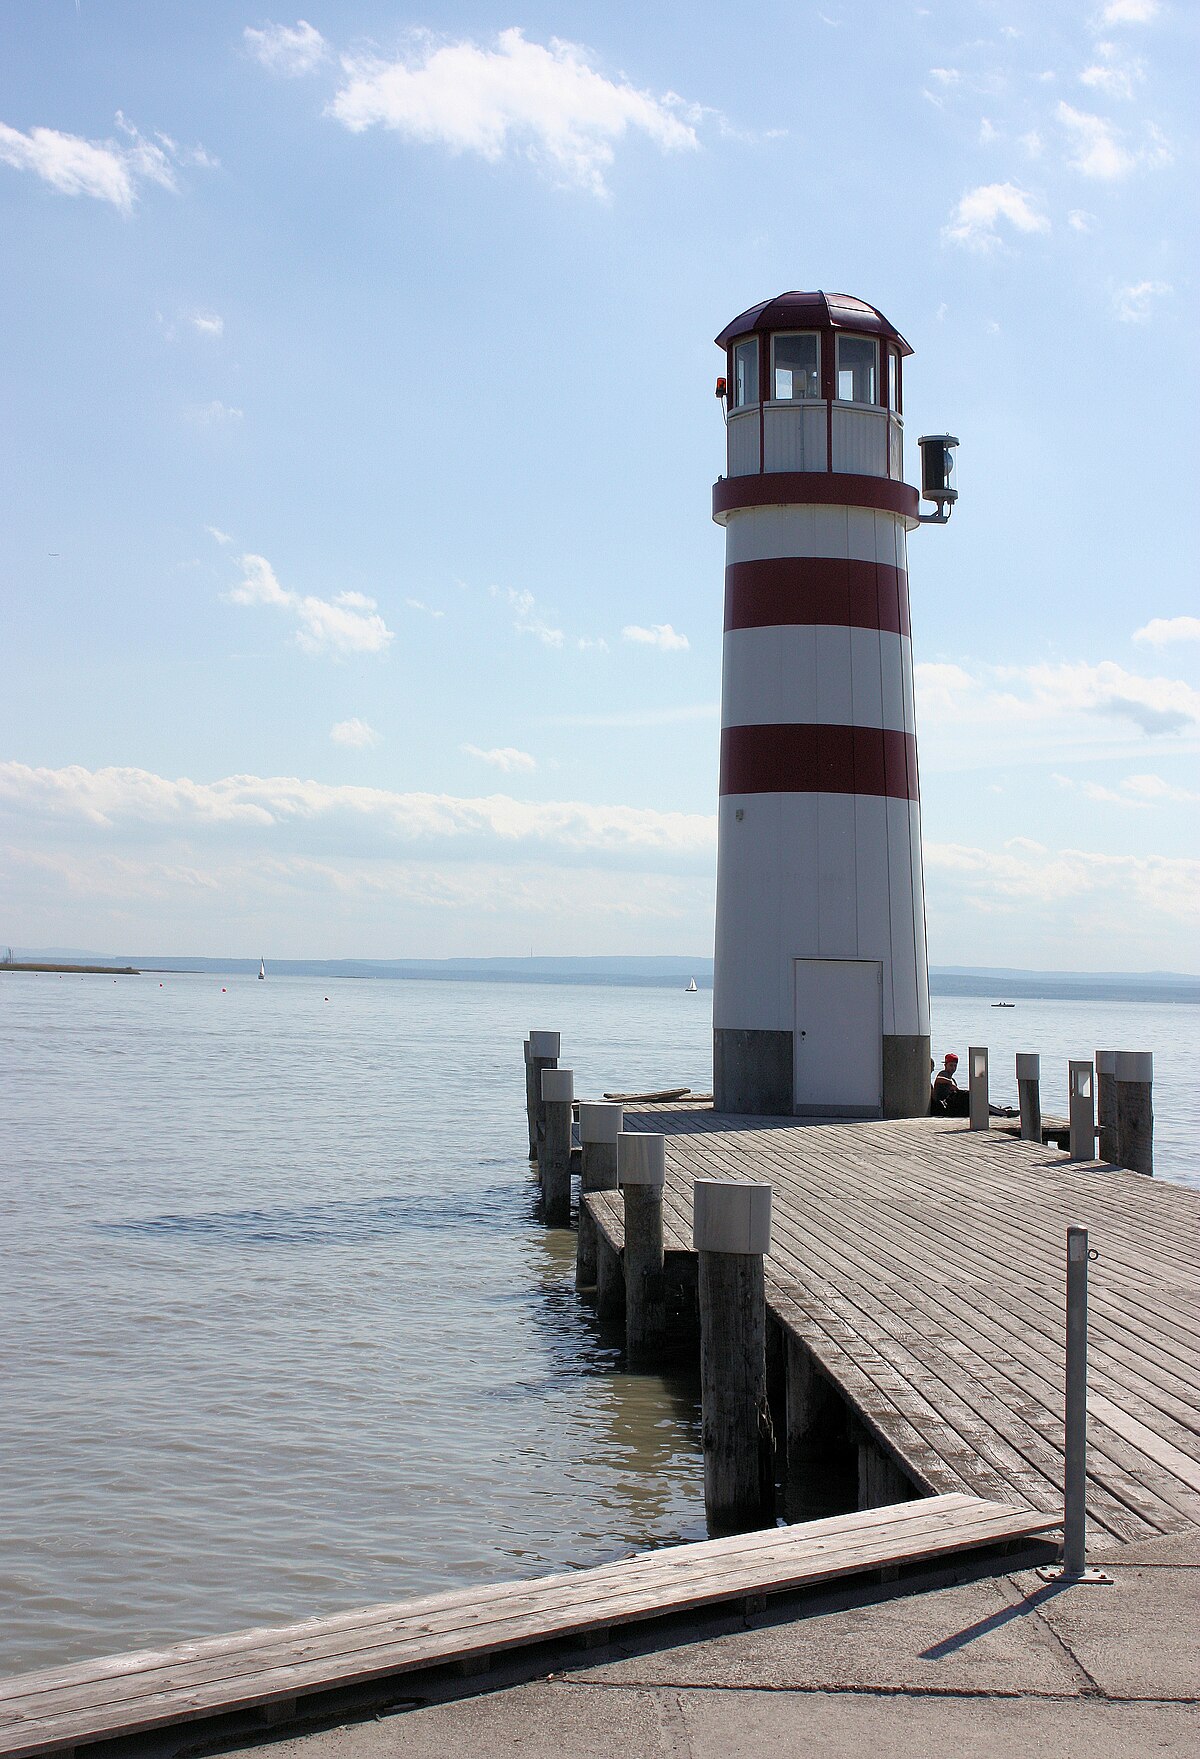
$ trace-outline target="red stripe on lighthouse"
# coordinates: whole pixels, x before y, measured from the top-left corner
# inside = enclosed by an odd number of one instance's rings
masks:
[[[719,794],[790,793],[831,793],[868,795],[913,800],[919,799],[915,736],[891,729],[803,723],[795,724],[740,725],[722,729]]]
[[[782,557],[729,564],[725,572],[725,630],[793,625],[831,625],[883,630],[907,636],[911,635],[907,574],[893,565],[841,558]]]

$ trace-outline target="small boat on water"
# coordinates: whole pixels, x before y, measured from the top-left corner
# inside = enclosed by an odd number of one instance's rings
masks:
[[[690,993],[697,992],[698,987],[694,976],[686,987],[685,993]]]
[[[1015,1003],[1006,1001],[1001,1001],[990,1005],[994,1008],[1011,1008],[1015,1007]]]
[[[260,958],[260,967],[258,975],[258,980],[265,980],[266,975],[265,970],[265,960]]]

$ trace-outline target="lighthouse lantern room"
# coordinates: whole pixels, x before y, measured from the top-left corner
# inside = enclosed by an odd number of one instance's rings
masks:
[[[879,310],[854,297],[792,291],[747,310],[716,337],[727,358],[718,389],[727,410],[727,472],[713,488],[713,517],[726,528],[726,556],[714,1002],[714,1098],[717,1111],[773,1115],[912,1116],[929,1109],[930,1030],[906,537],[920,523],[944,523],[954,503],[952,435],[923,438],[923,489],[937,513],[921,516],[917,490],[903,480],[903,364],[912,349]]]

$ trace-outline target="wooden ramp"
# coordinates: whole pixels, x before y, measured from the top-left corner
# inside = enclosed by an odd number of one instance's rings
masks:
[[[798,1589],[837,1577],[926,1560],[981,1546],[1001,1544],[1045,1531],[1056,1522],[1025,1509],[953,1494],[820,1521],[662,1549],[592,1569],[484,1588],[470,1588],[311,1620],[96,1660],[0,1680],[0,1755],[17,1756],[51,1753],[169,1725],[251,1708],[289,1707],[299,1697],[445,1663],[484,1662],[490,1654],[667,1614]]]
[[[691,1251],[692,1182],[696,1177],[765,1180],[773,1185],[773,1244],[766,1265],[768,1306],[792,1347],[806,1351],[910,1480],[925,1492],[965,1491],[1049,1511],[1062,1507],[1066,1225],[1084,1224],[1099,1255],[1090,1275],[1089,1521],[1095,1549],[1200,1525],[1200,1194],[1096,1163],[1072,1163],[1053,1150],[993,1132],[970,1133],[962,1120],[826,1123],[721,1116],[701,1107],[628,1110],[625,1127],[668,1134],[664,1224],[668,1252]],[[623,1205],[618,1193],[598,1193],[585,1199],[608,1246],[623,1249]]]

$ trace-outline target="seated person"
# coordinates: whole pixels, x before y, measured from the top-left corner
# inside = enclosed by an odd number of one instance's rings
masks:
[[[934,1116],[969,1116],[969,1094],[957,1087],[956,1074],[959,1059],[954,1052],[946,1053],[943,1066],[934,1079],[931,1100],[931,1111]]]

